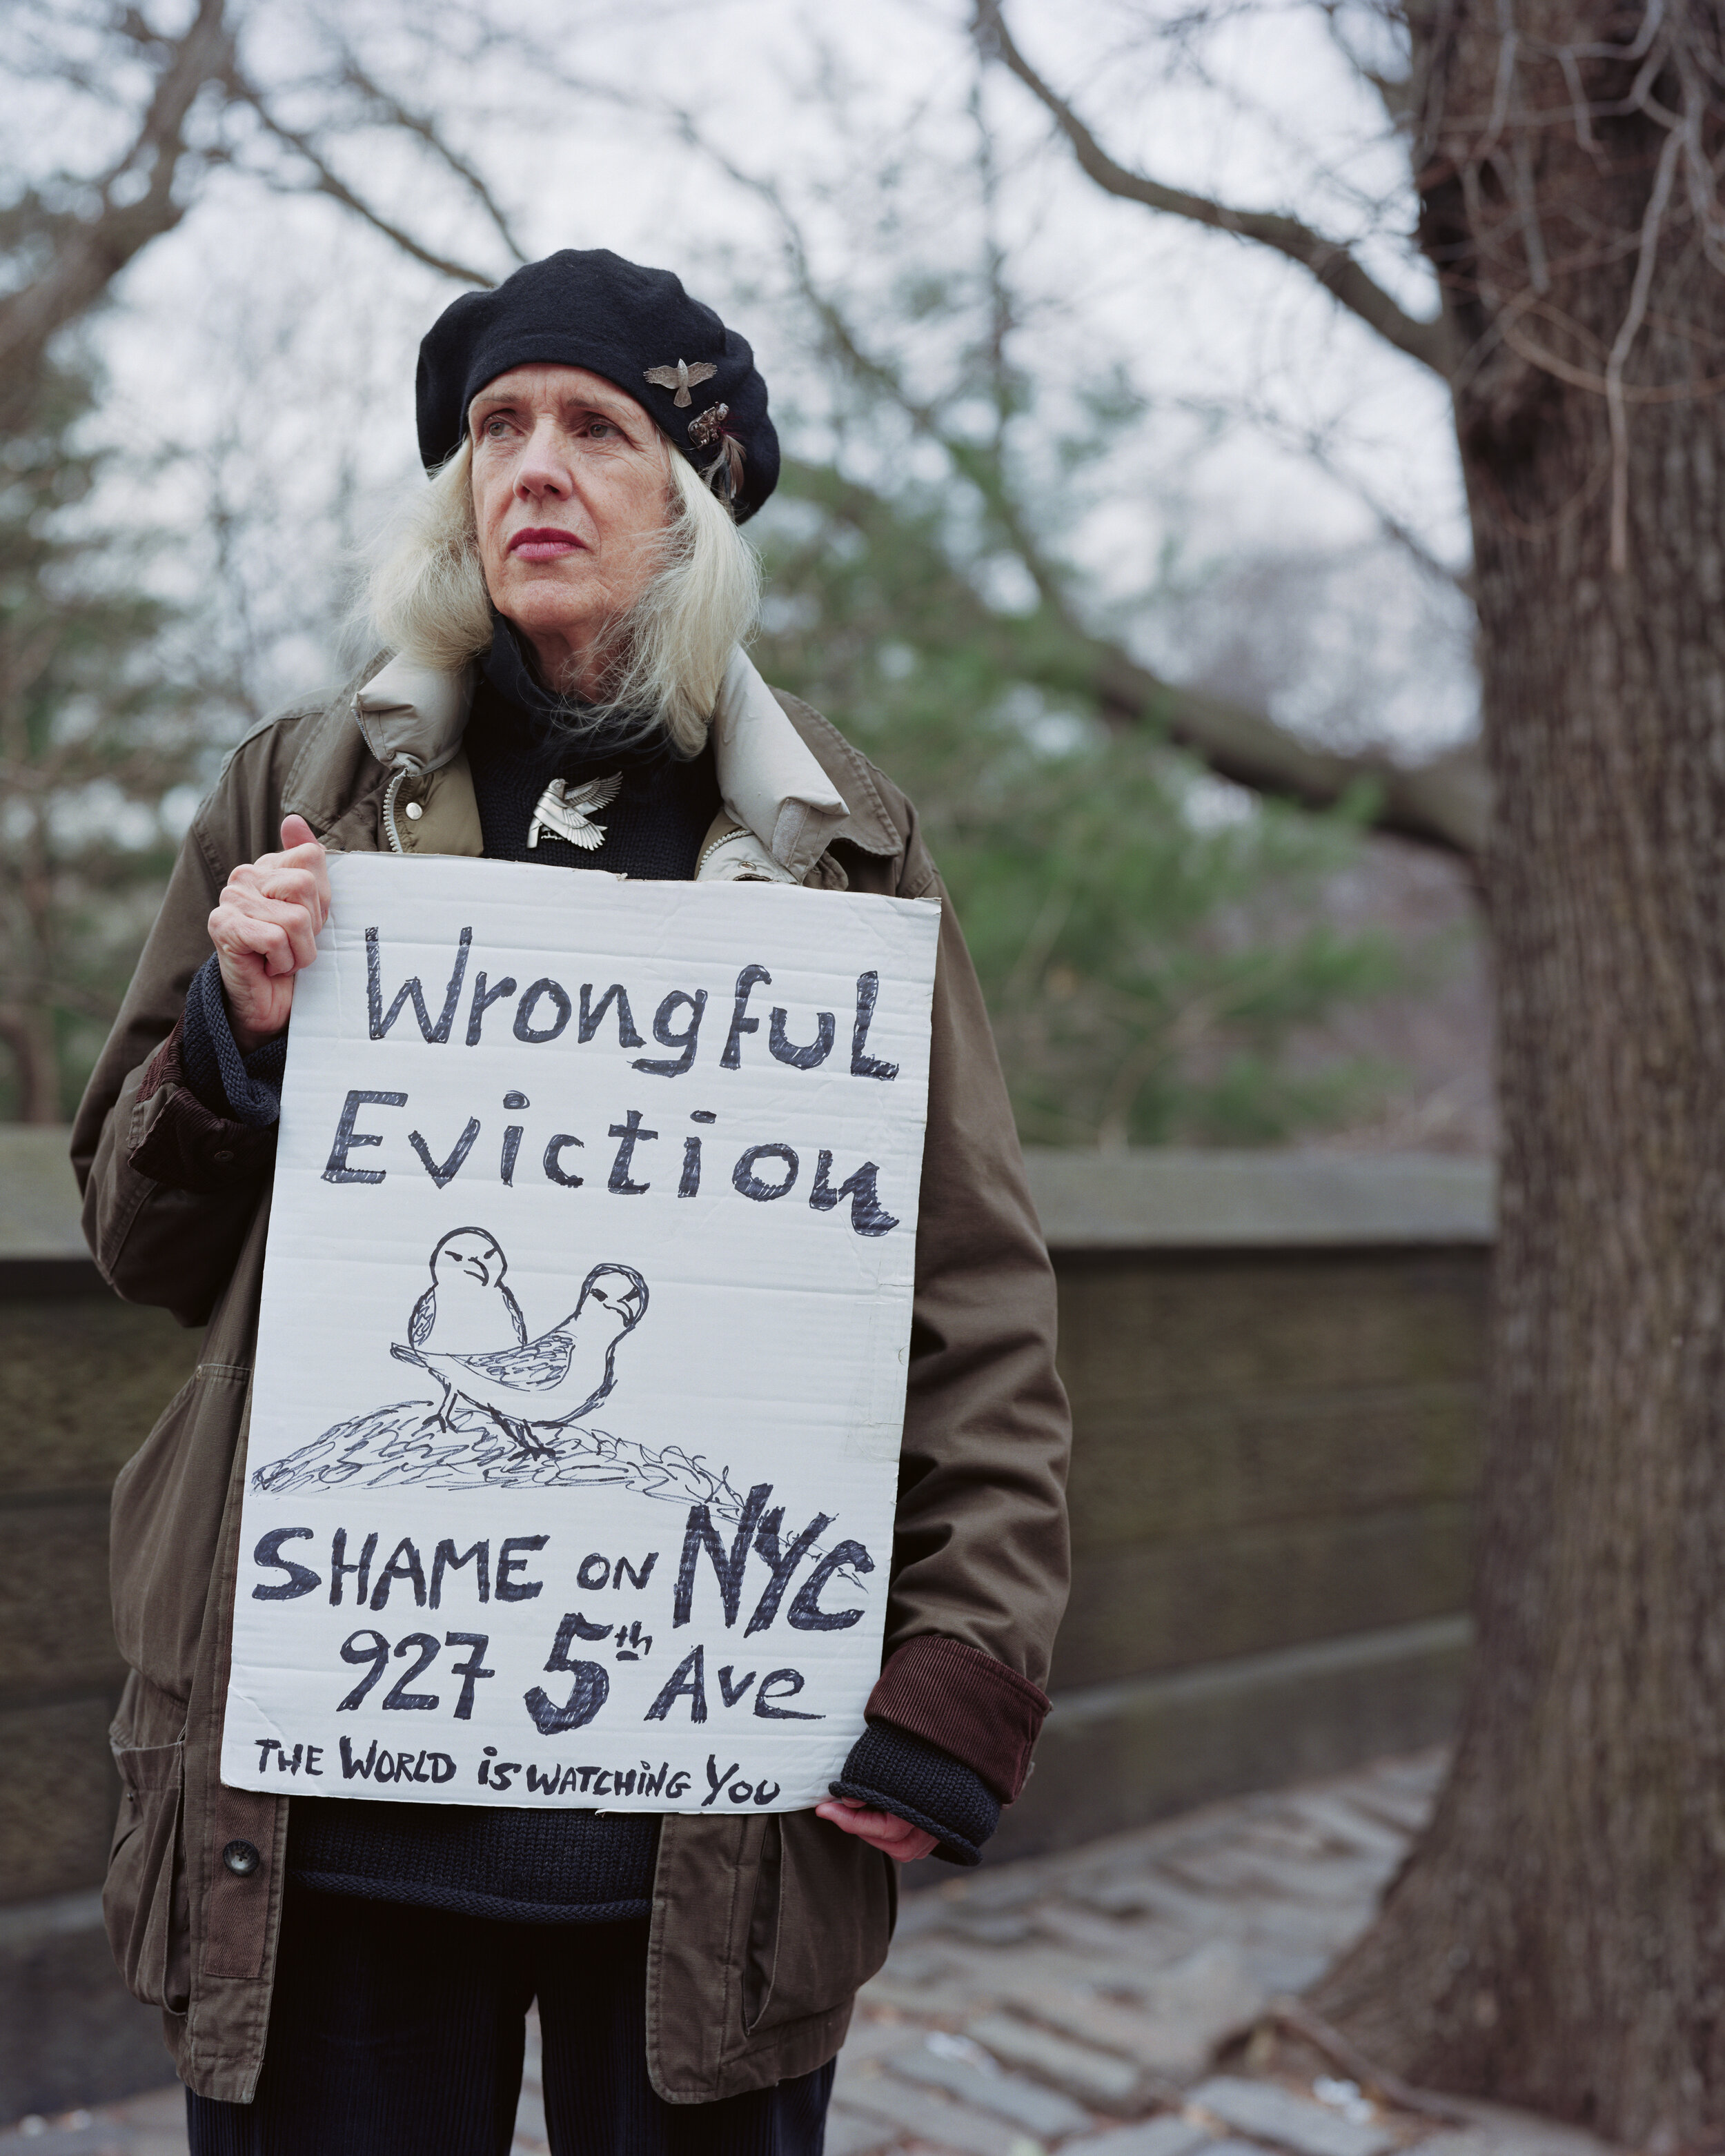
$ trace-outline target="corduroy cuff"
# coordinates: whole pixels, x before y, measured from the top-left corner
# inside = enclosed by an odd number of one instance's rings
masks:
[[[978,1774],[935,1745],[886,1724],[871,1724],[854,1744],[839,1779],[829,1785],[834,1795],[853,1799],[903,1819],[937,1837],[936,1856],[965,1867],[978,1863],[982,1846],[999,1824],[1000,1804]]]
[[[980,1650],[944,1636],[928,1634],[908,1641],[889,1658],[865,1706],[866,1720],[887,1723],[922,1739],[969,1767],[1004,1803],[1014,1802],[1029,1773],[1031,1753],[1051,1703],[1039,1687]]]
[[[229,1189],[266,1170],[275,1153],[276,1125],[249,1126],[216,1114],[204,1106],[187,1084],[182,1054],[183,1017],[146,1069],[128,1130],[127,1162],[136,1171],[167,1187],[208,1195]]]

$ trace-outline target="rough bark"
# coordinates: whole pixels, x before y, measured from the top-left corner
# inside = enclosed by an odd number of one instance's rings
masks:
[[[1725,403],[1707,382],[1725,347],[1725,280],[1707,259],[1701,191],[1675,184],[1651,219],[1679,114],[1705,160],[1720,151],[1720,12],[1691,1],[1666,15],[1666,51],[1637,38],[1640,12],[1591,0],[1521,0],[1509,62],[1496,0],[1448,0],[1415,23],[1426,125],[1423,234],[1466,350],[1455,400],[1476,545],[1486,729],[1495,806],[1486,871],[1497,959],[1503,1154],[1474,1681],[1454,1766],[1433,1825],[1390,1891],[1378,1922],[1315,1991],[1313,2005],[1376,2059],[1426,2085],[1496,2094],[1652,2148],[1716,2145],[1725,2119],[1725,1374],[1721,1247],[1725,1205],[1725,948],[1720,897],[1725,858]],[[1604,382],[1615,346],[1627,387],[1618,460]],[[1641,271],[1645,318],[1623,357]]]

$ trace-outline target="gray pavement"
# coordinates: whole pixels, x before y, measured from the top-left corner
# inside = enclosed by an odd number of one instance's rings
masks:
[[[1602,2156],[1603,2145],[1583,2133],[1495,2107],[1461,2104],[1465,2127],[1379,2112],[1349,2081],[1326,2076],[1301,2085],[1209,2072],[1217,2041],[1252,2020],[1273,1995],[1300,1990],[1368,1920],[1377,1893],[1425,1814],[1442,1768],[1440,1754],[1384,1760],[1343,1778],[1230,1801],[1055,1856],[966,1874],[906,1897],[889,1963],[864,1992],[838,2071],[826,2156],[1390,2156],[1418,2144],[1420,2156]],[[122,2104],[0,2130],[0,2153],[28,2143],[33,2156],[184,2156],[182,2098],[177,2087]],[[514,2156],[548,2156],[532,2030]]]

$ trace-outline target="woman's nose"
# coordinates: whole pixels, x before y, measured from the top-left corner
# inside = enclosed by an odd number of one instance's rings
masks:
[[[542,419],[535,427],[523,450],[516,474],[516,490],[532,498],[566,497],[572,489],[567,459],[561,454],[557,428],[549,419]]]

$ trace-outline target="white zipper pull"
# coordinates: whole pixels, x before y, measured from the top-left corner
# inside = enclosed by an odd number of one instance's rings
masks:
[[[421,776],[422,767],[416,760],[404,752],[398,755],[392,775],[386,786],[382,804],[382,819],[386,838],[391,850],[399,855],[406,852],[395,822],[395,802],[400,788],[407,778]]]

